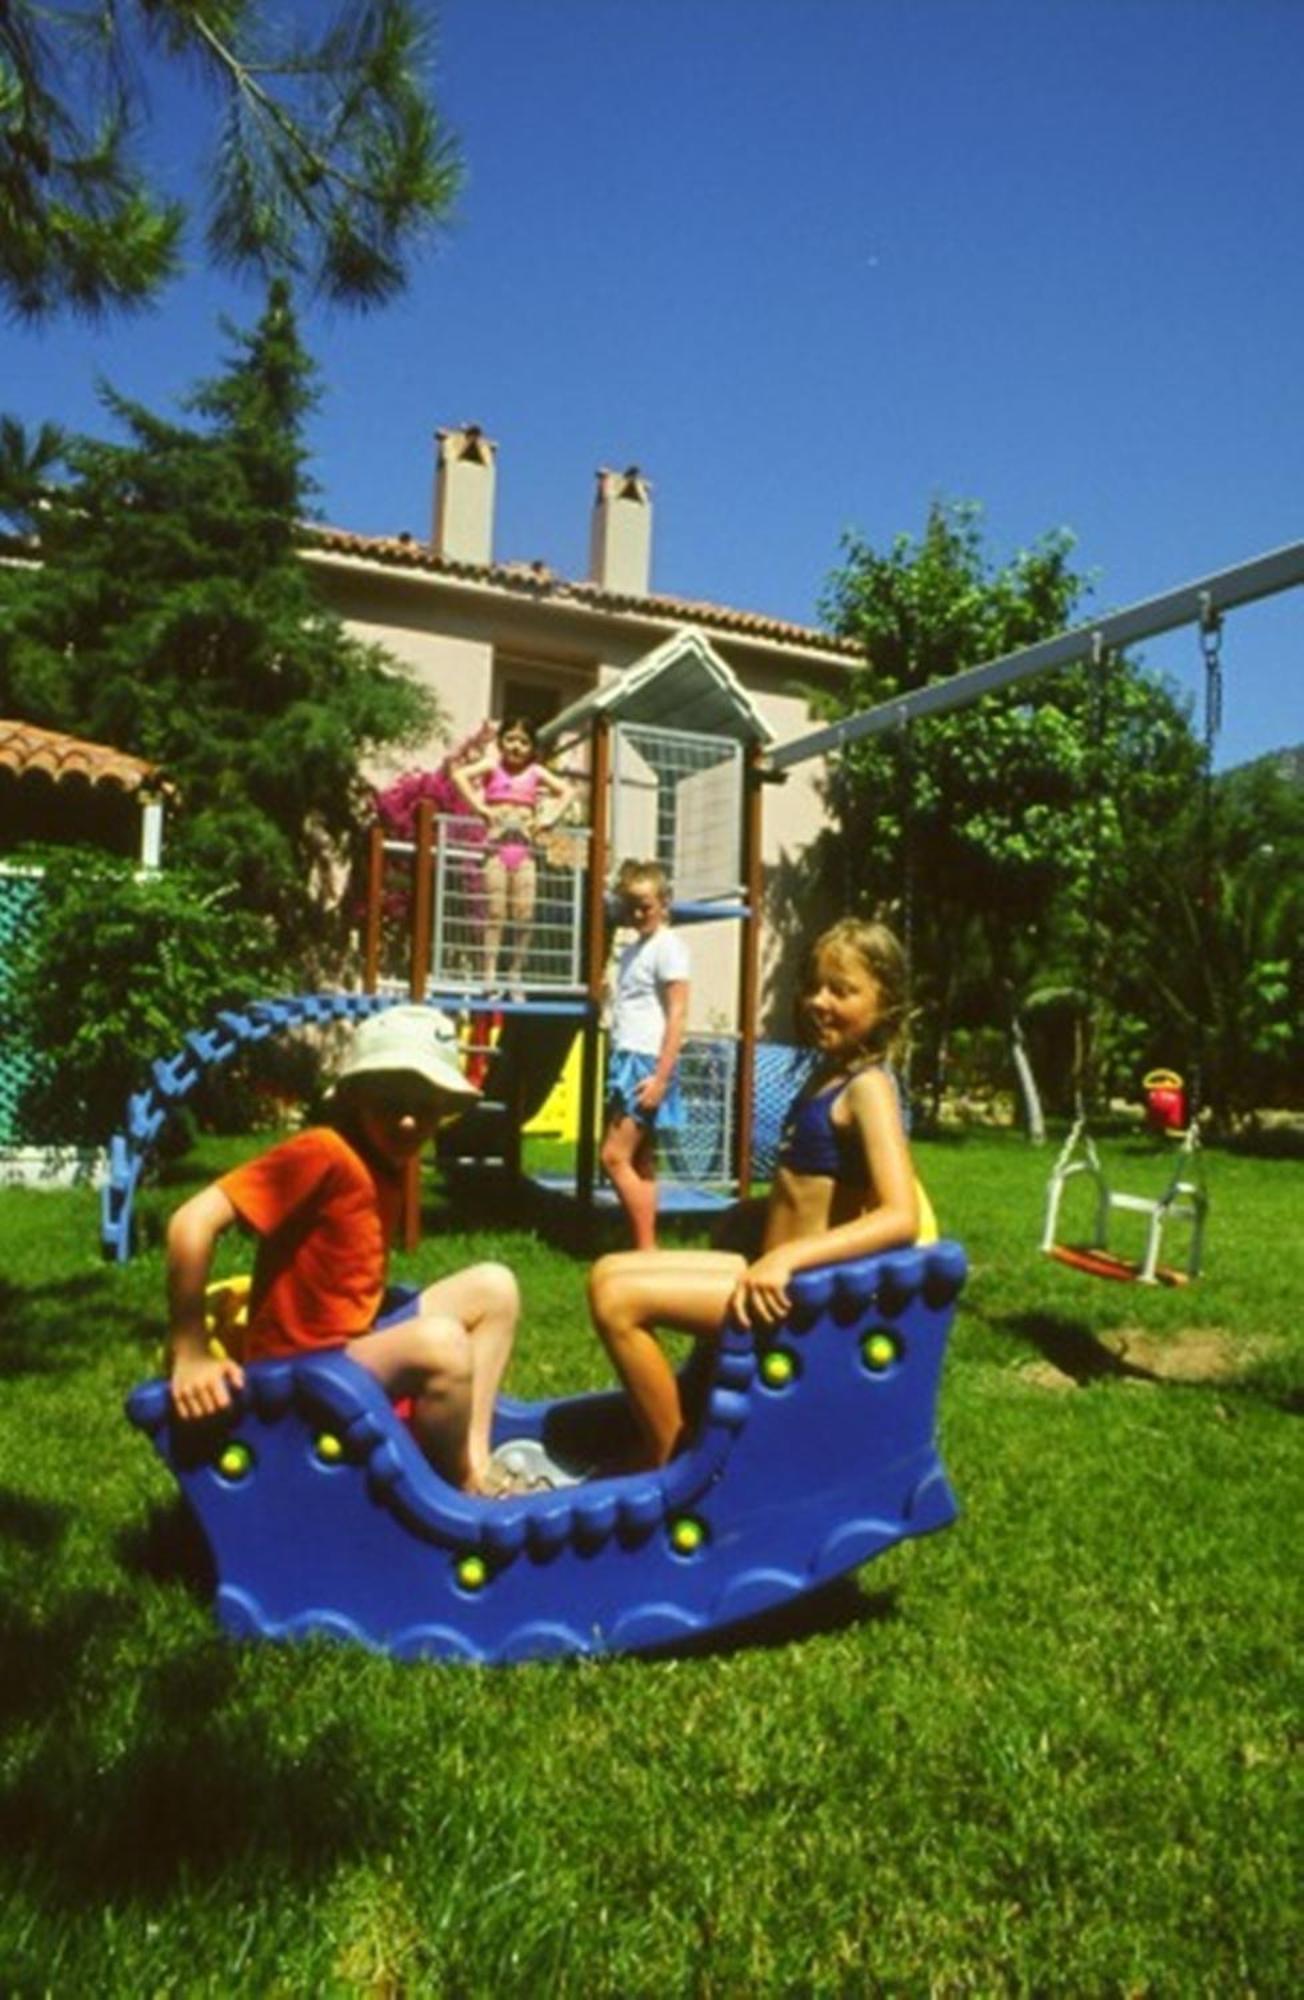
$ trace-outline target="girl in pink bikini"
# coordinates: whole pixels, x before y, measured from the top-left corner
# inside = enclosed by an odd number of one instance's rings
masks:
[[[485,936],[485,980],[491,993],[499,988],[499,963],[505,930],[510,922],[512,933],[507,979],[512,999],[524,999],[524,973],[535,910],[537,887],[536,838],[561,815],[573,796],[572,787],[538,761],[536,728],[529,719],[517,716],[504,721],[497,734],[497,754],[453,773],[454,782],[472,810],[485,820],[487,828],[483,869],[487,900]],[[541,794],[554,802],[550,813],[540,810]]]

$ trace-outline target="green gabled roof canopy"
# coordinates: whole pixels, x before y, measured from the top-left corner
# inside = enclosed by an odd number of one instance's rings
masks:
[[[633,666],[577,700],[548,722],[540,734],[550,743],[585,732],[599,715],[611,721],[726,738],[747,745],[770,746],[776,737],[737,678],[703,634],[692,628],[675,634]]]

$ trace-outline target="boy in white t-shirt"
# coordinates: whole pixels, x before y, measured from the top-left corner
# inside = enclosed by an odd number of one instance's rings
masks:
[[[605,1130],[600,1158],[627,1215],[635,1249],[656,1248],[656,1133],[680,1130],[684,1121],[676,1070],[685,1027],[689,987],[689,956],[682,938],[669,927],[669,883],[664,869],[657,863],[629,861],[622,866],[617,883],[623,918],[637,933],[634,941],[623,948],[618,960],[610,1029]]]

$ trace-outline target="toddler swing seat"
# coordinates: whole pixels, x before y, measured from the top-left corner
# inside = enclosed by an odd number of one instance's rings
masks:
[[[1198,1134],[1194,1120],[1187,1128],[1166,1186],[1157,1198],[1119,1191],[1110,1184],[1084,1114],[1079,1114],[1049,1177],[1041,1250],[1059,1262],[1088,1274],[1125,1281],[1183,1286],[1199,1276],[1208,1199],[1200,1160]],[[1094,1185],[1096,1199],[1092,1239],[1086,1245],[1069,1245],[1058,1242],[1060,1206],[1069,1182],[1084,1174]],[[1109,1248],[1110,1219],[1120,1212],[1147,1217],[1145,1249],[1140,1259],[1125,1258]],[[1186,1267],[1181,1269],[1160,1262],[1165,1228],[1174,1221],[1189,1224]]]
[[[507,1663],[549,1656],[644,1650],[694,1638],[761,1613],[854,1569],[896,1542],[949,1525],[957,1508],[934,1442],[935,1406],[943,1351],[967,1264],[958,1244],[944,1242],[794,1276],[790,1317],[761,1343],[732,1325],[703,1357],[704,1393],[694,1444],[664,1469],[624,1476],[592,1476],[560,1489],[489,1501],[457,1494],[432,1470],[373,1378],[339,1352],[251,1364],[230,1413],[199,1424],[176,1421],[166,1381],[145,1382],[128,1397],[127,1412],[171,1469],[209,1544],[217,1579],[216,1617],[230,1636],[279,1640],[318,1635],[347,1639],[398,1657]],[[575,1469],[618,1446],[629,1421],[624,1396],[611,1392],[531,1404],[500,1400],[494,1442],[533,1441],[532,1456]]]

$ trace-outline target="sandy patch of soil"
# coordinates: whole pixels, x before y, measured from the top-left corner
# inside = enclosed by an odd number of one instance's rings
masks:
[[[1235,1380],[1263,1356],[1264,1342],[1212,1329],[1188,1329],[1161,1335],[1141,1329],[1119,1329],[1101,1337],[1101,1344],[1126,1365],[1162,1380],[1189,1383]]]
[[[1082,1386],[1074,1376],[1060,1369],[1048,1360],[1037,1360],[1023,1364],[1018,1371],[1019,1379],[1035,1387],[1058,1392],[1073,1390]]]
[[[1083,1386],[1085,1381],[1110,1375],[1142,1384],[1164,1382],[1192,1385],[1235,1381],[1264,1356],[1273,1343],[1252,1337],[1236,1336],[1217,1329],[1187,1329],[1161,1335],[1141,1328],[1123,1328],[1100,1335],[1098,1345],[1103,1355],[1111,1355],[1118,1366],[1103,1365],[1085,1377],[1066,1371],[1044,1357],[1028,1362],[1018,1370],[1021,1379],[1036,1387],[1058,1392]]]

